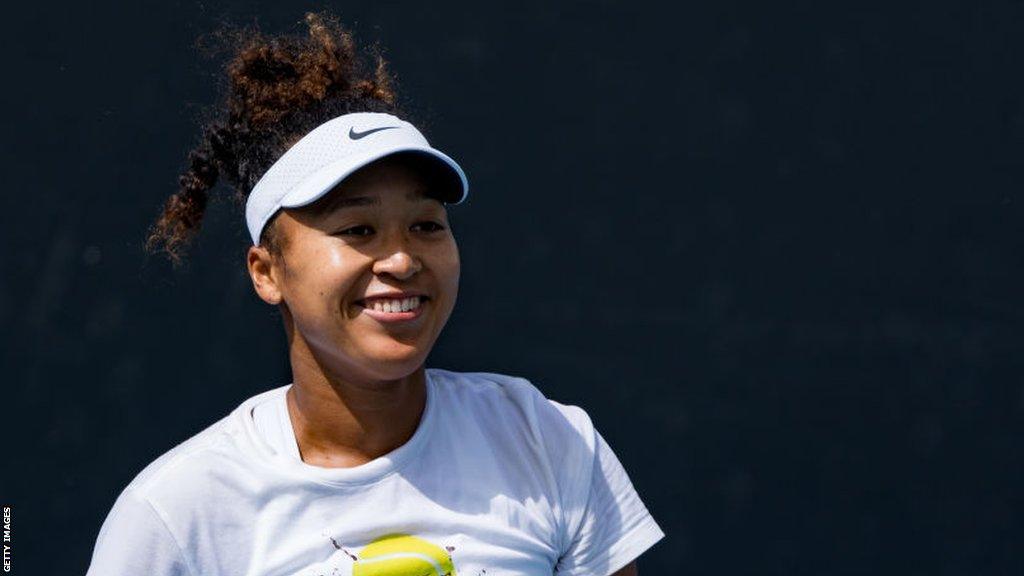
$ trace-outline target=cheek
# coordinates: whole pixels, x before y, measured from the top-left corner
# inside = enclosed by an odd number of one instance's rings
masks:
[[[363,268],[361,255],[348,253],[340,248],[332,247],[324,247],[319,249],[295,255],[293,260],[301,264],[294,266],[290,275],[290,284],[294,287],[294,295],[316,308],[326,308],[332,312],[339,310],[342,303],[347,301],[361,277]]]
[[[448,255],[438,263],[438,274],[439,280],[443,285],[453,304],[458,292],[459,282],[461,270],[461,264],[458,253],[455,250],[452,254]]]
[[[458,251],[454,244],[450,249],[437,252],[433,265],[434,270],[436,270],[439,277],[446,285],[457,284],[460,274],[461,264]]]

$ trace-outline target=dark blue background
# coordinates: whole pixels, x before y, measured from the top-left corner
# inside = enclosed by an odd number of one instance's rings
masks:
[[[192,49],[194,39],[223,21],[258,21],[267,32],[300,31],[303,10],[327,6],[366,42],[379,40],[430,141],[457,158],[470,176],[470,199],[451,211],[464,262],[459,304],[428,366],[504,372],[529,377],[551,398],[585,407],[625,465],[638,491],[668,536],[640,559],[641,574],[827,574],[962,575],[1024,573],[1022,319],[1022,145],[1024,141],[1024,5],[1020,2],[699,2],[519,2],[505,7],[481,2],[216,3],[194,2],[22,3],[8,11],[4,55],[3,212],[0,299],[4,368],[0,500],[14,507],[15,574],[84,574],[99,526],[119,491],[147,462],[224,415],[244,398],[290,379],[280,318],[254,295],[242,261],[247,243],[241,215],[226,201],[214,201],[188,268],[178,273],[140,249],[145,230],[175,186],[205,107],[216,99],[217,63]]]

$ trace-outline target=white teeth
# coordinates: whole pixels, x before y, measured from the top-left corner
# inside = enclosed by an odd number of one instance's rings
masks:
[[[406,299],[392,299],[388,300],[380,299],[373,300],[368,306],[375,311],[389,313],[404,312],[418,308],[420,304],[420,299],[417,295]]]

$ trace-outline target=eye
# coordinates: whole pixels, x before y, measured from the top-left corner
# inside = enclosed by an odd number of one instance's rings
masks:
[[[414,230],[416,228],[425,226],[426,227],[425,231],[430,232],[445,230],[444,226],[436,222],[432,221],[425,221],[417,223],[413,226]]]
[[[359,225],[361,226],[356,226],[345,229],[338,232],[336,234],[344,235],[365,236],[372,234],[373,230],[372,227],[365,225]]]

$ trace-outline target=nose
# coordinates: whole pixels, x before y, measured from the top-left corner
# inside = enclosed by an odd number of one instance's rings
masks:
[[[422,269],[422,264],[419,258],[414,255],[403,241],[391,243],[383,256],[375,261],[373,268],[374,274],[389,274],[397,279],[404,280],[414,275]]]

